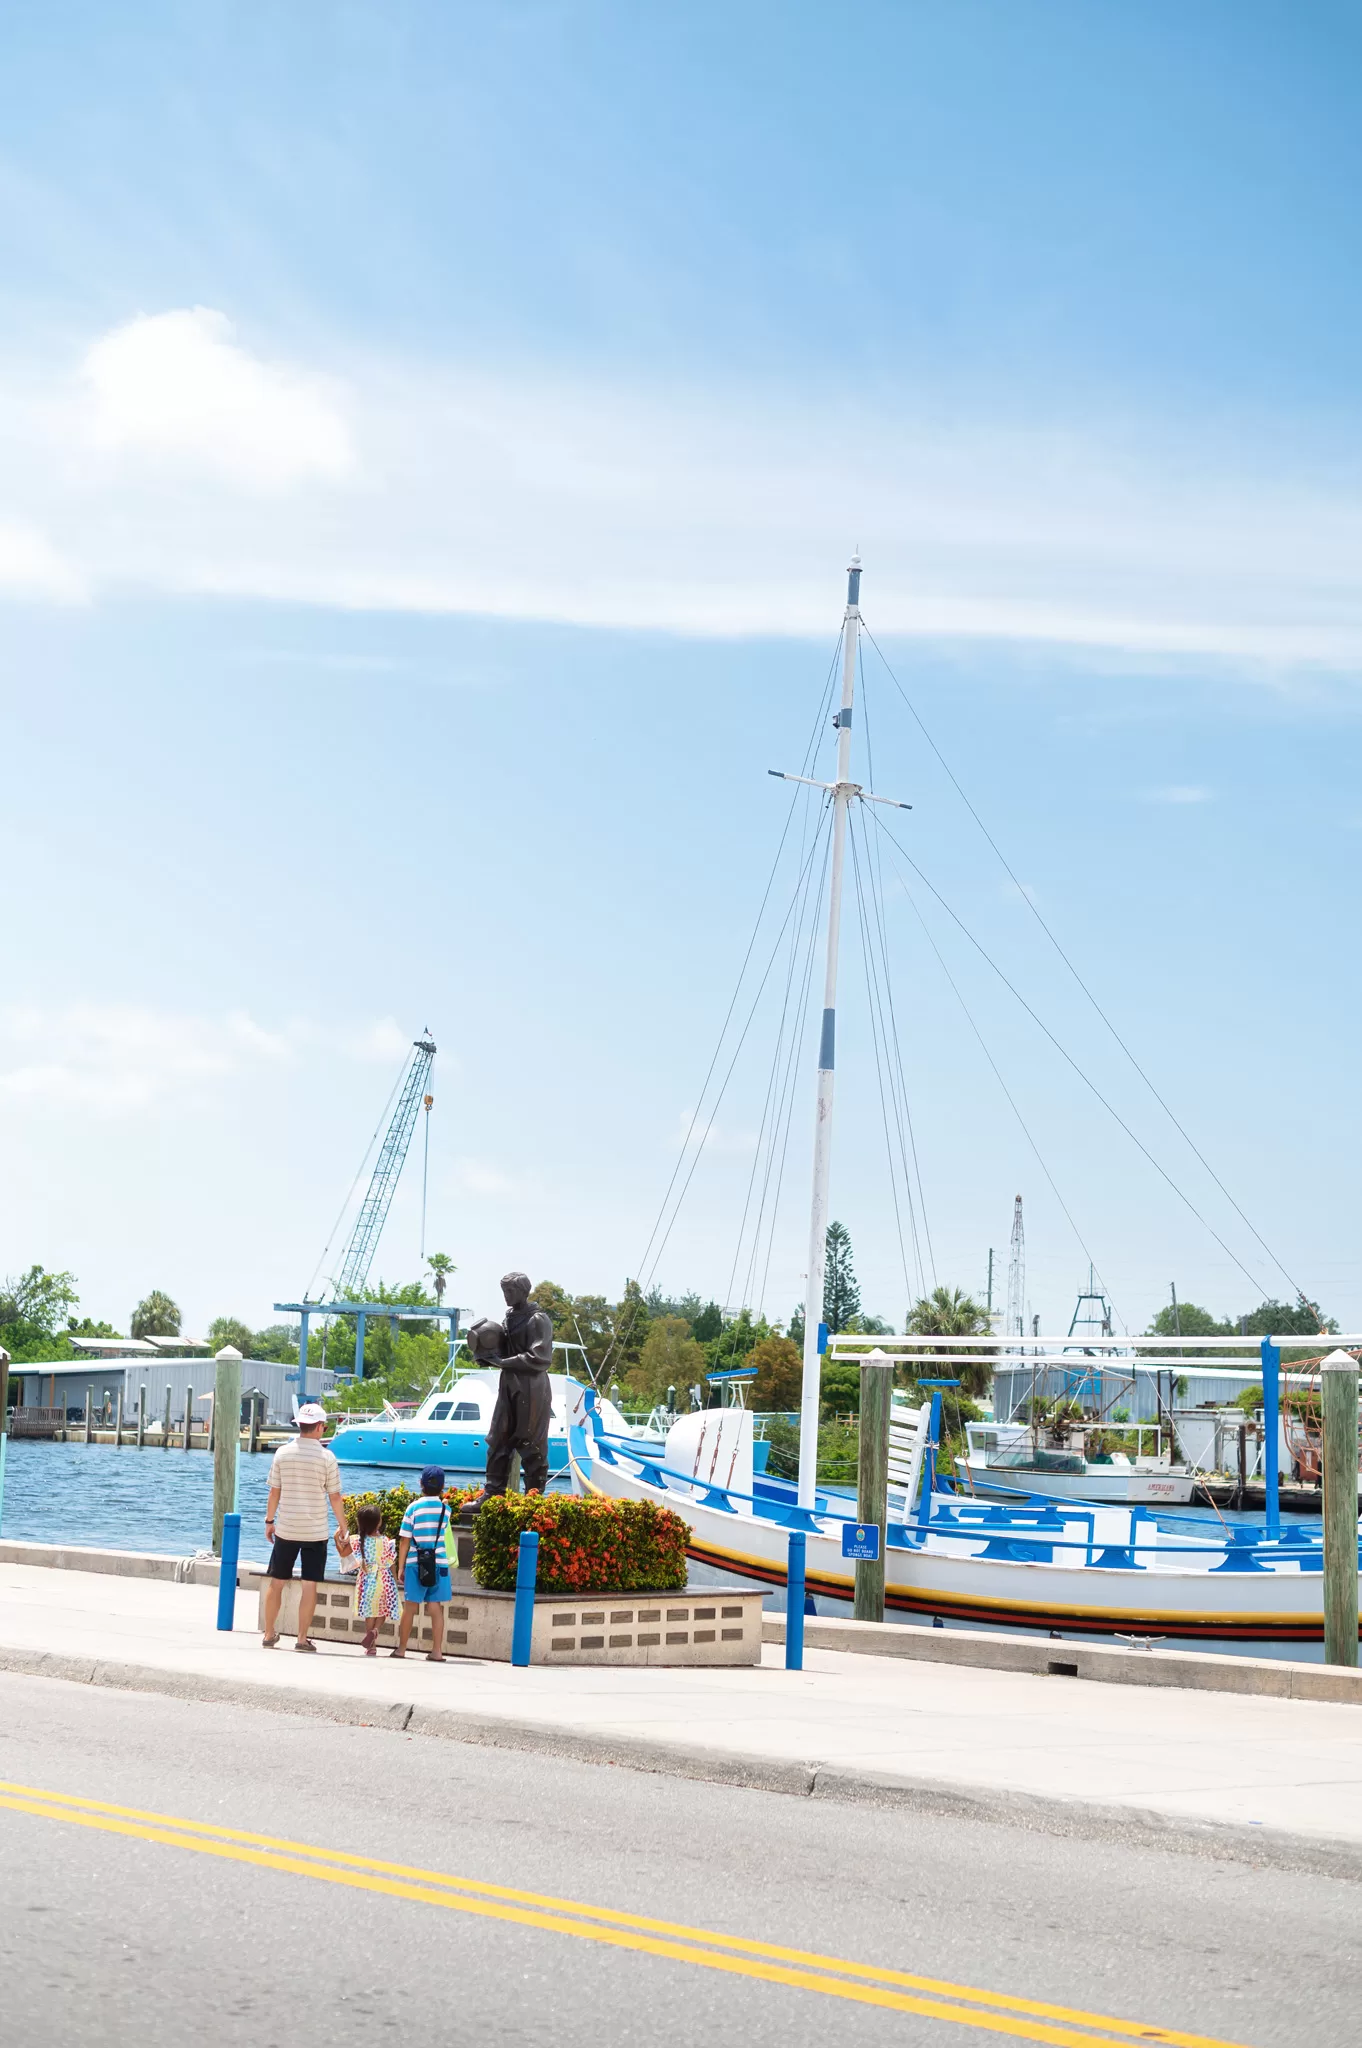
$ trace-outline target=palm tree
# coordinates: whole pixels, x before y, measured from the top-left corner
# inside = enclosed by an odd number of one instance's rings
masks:
[[[163,1291],[153,1290],[137,1306],[132,1315],[130,1333],[135,1338],[158,1336],[178,1337],[181,1333],[181,1312],[179,1306]]]
[[[426,1263],[434,1278],[434,1289],[437,1305],[442,1303],[449,1275],[457,1269],[447,1254],[437,1252],[430,1255]]]
[[[924,1336],[988,1334],[989,1320],[986,1309],[971,1296],[958,1289],[937,1285],[929,1296],[919,1299],[910,1310],[905,1326],[905,1334]],[[992,1377],[992,1367],[984,1360],[957,1360],[947,1351],[942,1354],[943,1366],[949,1360],[954,1369],[949,1376],[961,1379],[961,1393],[972,1398],[987,1393]],[[911,1369],[914,1379],[922,1376],[920,1366]]]

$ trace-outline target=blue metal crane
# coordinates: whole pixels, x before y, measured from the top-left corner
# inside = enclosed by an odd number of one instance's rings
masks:
[[[427,1035],[414,1042],[411,1061],[401,1087],[400,1097],[382,1143],[374,1170],[334,1283],[335,1296],[341,1301],[362,1300],[374,1254],[389,1212],[414,1131],[416,1118],[423,1100],[437,1046]]]

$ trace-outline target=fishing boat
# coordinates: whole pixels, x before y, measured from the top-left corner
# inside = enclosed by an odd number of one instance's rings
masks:
[[[1152,1456],[1142,1455],[1145,1426],[1100,1425],[1092,1433],[1081,1425],[1067,1430],[1063,1446],[1040,1443],[1028,1424],[966,1423],[967,1450],[954,1461],[962,1487],[974,1497],[1014,1498],[1020,1493],[1101,1503],[1181,1505],[1191,1503],[1197,1482],[1196,1474],[1157,1452]],[[1103,1440],[1112,1435],[1134,1435],[1133,1456],[1130,1448],[1089,1449],[1090,1435]],[[1156,1443],[1161,1433],[1158,1425],[1151,1426]]]
[[[1191,1522],[1179,1528],[1140,1499],[1060,1498],[1031,1484],[1045,1476],[1089,1480],[1089,1470],[1047,1475],[1015,1467],[1016,1496],[980,1500],[935,1472],[941,1437],[941,1385],[916,1407],[895,1399],[890,1411],[888,1510],[882,1530],[887,1614],[1050,1632],[1180,1639],[1308,1641],[1322,1638],[1322,1546],[1314,1532],[1280,1528],[1277,1489],[1280,1351],[1319,1339],[1262,1339],[1267,1501],[1266,1530]],[[776,1587],[786,1585],[792,1534],[804,1538],[807,1591],[824,1601],[851,1603],[855,1569],[843,1549],[844,1532],[859,1520],[854,1503],[817,1486],[817,1453],[824,1358],[883,1369],[895,1361],[920,1382],[971,1362],[991,1373],[1012,1346],[976,1336],[831,1336],[822,1324],[833,1111],[838,958],[844,854],[850,808],[894,800],[872,795],[851,779],[851,742],[860,622],[860,563],[852,561],[843,621],[836,780],[790,777],[822,791],[831,810],[823,1009],[818,1058],[797,1485],[759,1478],[753,1467],[753,1416],[735,1407],[682,1416],[670,1426],[660,1448],[620,1435],[600,1398],[590,1393],[566,1432],[573,1484],[587,1494],[666,1505],[688,1522],[690,1556],[721,1571]],[[1182,1339],[1170,1358],[1167,1338],[1118,1338],[1104,1333],[1080,1339],[1085,1357],[1138,1354],[1145,1368],[1183,1370],[1187,1356],[1244,1347],[1237,1337]],[[1074,1367],[1075,1332],[1053,1339],[1033,1338],[1027,1353]],[[1337,1337],[1339,1347],[1362,1345],[1362,1338]]]

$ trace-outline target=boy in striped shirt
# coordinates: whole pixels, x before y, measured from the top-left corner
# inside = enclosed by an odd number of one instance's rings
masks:
[[[409,1504],[400,1527],[398,1547],[398,1576],[404,1596],[396,1646],[391,1656],[404,1657],[418,1608],[429,1608],[433,1640],[427,1661],[442,1662],[446,1604],[451,1596],[451,1581],[444,1541],[448,1510],[443,1498],[445,1475],[441,1468],[429,1467],[420,1474],[421,1497]],[[434,1551],[435,1581],[431,1586],[421,1585],[418,1573],[418,1556],[423,1551]]]

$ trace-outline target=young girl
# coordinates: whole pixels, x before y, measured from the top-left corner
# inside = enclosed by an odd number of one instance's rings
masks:
[[[342,1560],[341,1569],[356,1571],[357,1577],[354,1593],[354,1615],[369,1622],[363,1638],[364,1653],[368,1656],[376,1656],[378,1634],[381,1621],[397,1619],[401,1604],[394,1569],[396,1546],[393,1539],[380,1534],[380,1508],[370,1503],[357,1510],[357,1539],[349,1558]]]

